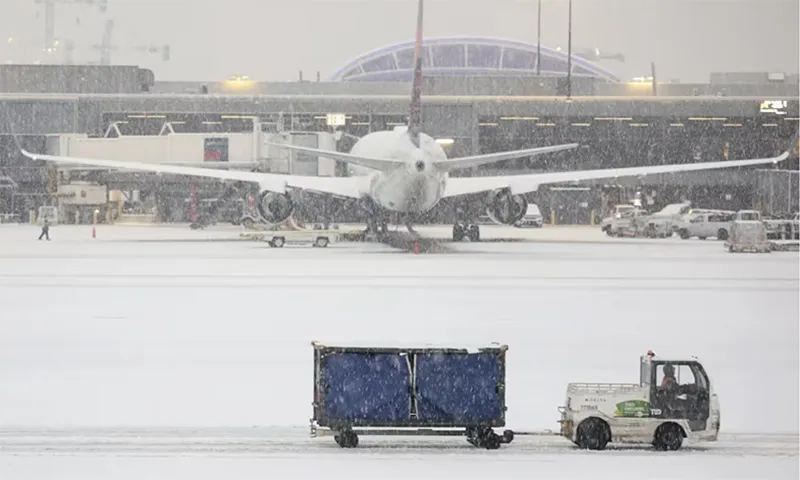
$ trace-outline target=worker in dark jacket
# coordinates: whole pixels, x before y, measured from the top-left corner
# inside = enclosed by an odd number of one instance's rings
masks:
[[[43,222],[42,229],[40,236],[39,235],[38,240],[42,240],[43,236],[44,237],[49,241],[50,240],[49,235],[49,221],[45,218]]]
[[[664,373],[660,389],[664,390],[672,390],[678,385],[677,381],[675,377],[675,367],[670,364],[666,364],[663,369]]]

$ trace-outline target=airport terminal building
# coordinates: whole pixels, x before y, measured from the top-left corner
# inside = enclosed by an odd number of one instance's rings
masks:
[[[796,133],[799,125],[798,75],[714,73],[706,84],[665,83],[657,80],[625,81],[592,61],[549,48],[499,39],[454,37],[425,40],[423,58],[423,112],[425,132],[438,139],[450,157],[575,142],[581,144],[578,149],[501,163],[457,173],[463,175],[592,169],[774,156],[792,147],[791,159],[775,168],[724,170],[544,186],[530,197],[554,223],[591,223],[612,203],[639,199],[648,210],[686,199],[699,206],[730,209],[755,208],[774,214],[798,211],[798,170]],[[28,161],[18,153],[17,140],[29,151],[67,155],[317,175],[348,175],[347,165],[264,147],[263,142],[272,139],[347,152],[361,135],[407,124],[413,45],[412,41],[375,50],[353,59],[327,79],[279,83],[254,81],[243,76],[219,82],[160,82],[151,71],[133,66],[0,66],[0,164],[0,213],[15,213],[25,219],[29,210],[56,202],[80,204],[79,195],[59,196],[60,186],[81,182],[127,192],[155,193],[161,206],[171,205],[164,221],[186,220],[183,206],[226,195],[230,187],[222,183],[141,173],[75,170]],[[448,211],[434,211],[430,221],[447,221]],[[347,217],[358,214],[345,209],[336,215]]]

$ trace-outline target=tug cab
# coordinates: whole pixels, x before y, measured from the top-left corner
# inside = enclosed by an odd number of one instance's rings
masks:
[[[716,441],[720,426],[719,404],[710,379],[698,358],[680,359],[662,358],[649,351],[640,358],[639,383],[572,383],[568,385],[566,404],[559,408],[561,415],[561,435],[569,439],[582,449],[603,450],[609,442],[639,444],[649,444],[660,450],[679,450],[685,438],[703,441]]]

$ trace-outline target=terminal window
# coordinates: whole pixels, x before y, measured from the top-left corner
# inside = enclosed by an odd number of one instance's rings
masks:
[[[362,67],[365,72],[379,72],[397,69],[394,58],[390,53],[390,55],[386,55],[367,61],[362,64]]]
[[[505,48],[503,55],[503,68],[508,69],[533,70],[536,64],[536,55],[532,52],[511,48]]]
[[[496,46],[472,44],[467,46],[468,67],[491,68],[499,68],[501,49]]]
[[[543,72],[555,72],[562,73],[566,74],[567,69],[566,60],[562,59],[545,56],[543,55],[541,59],[540,58],[541,63],[540,70]]]
[[[397,64],[400,69],[409,69],[413,68],[414,49],[409,47],[408,49],[400,50],[395,53]],[[427,67],[431,65],[430,60],[429,52],[427,48],[422,48],[423,56],[423,67]]]
[[[442,45],[434,47],[434,59],[436,67],[465,67],[465,49],[463,45]]]

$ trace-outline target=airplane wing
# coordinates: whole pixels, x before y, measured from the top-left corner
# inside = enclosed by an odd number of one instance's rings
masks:
[[[450,172],[457,169],[474,167],[498,162],[511,159],[537,155],[575,148],[580,145],[576,143],[558,145],[495,153],[439,160],[435,162],[436,166],[442,170]]]
[[[673,173],[737,167],[764,164],[774,164],[787,159],[789,155],[788,151],[776,157],[757,159],[680,164],[632,167],[625,168],[543,173],[503,176],[473,177],[457,177],[448,179],[443,197],[450,197],[505,188],[509,188],[512,194],[522,194],[537,190],[540,185],[544,184],[565,183],[577,181],[633,176],[641,176],[660,173]]]
[[[385,171],[404,166],[404,162],[401,160],[366,157],[340,152],[288,144],[280,144],[265,142],[268,146],[286,149],[313,155],[321,156],[377,170]]]
[[[33,160],[42,160],[59,163],[83,165],[116,169],[146,171],[160,173],[181,175],[258,183],[261,189],[279,193],[285,193],[287,187],[303,189],[338,196],[358,199],[367,191],[365,183],[367,177],[326,177],[287,175],[244,171],[209,169],[207,168],[108,160],[35,154],[22,149],[22,154]]]

